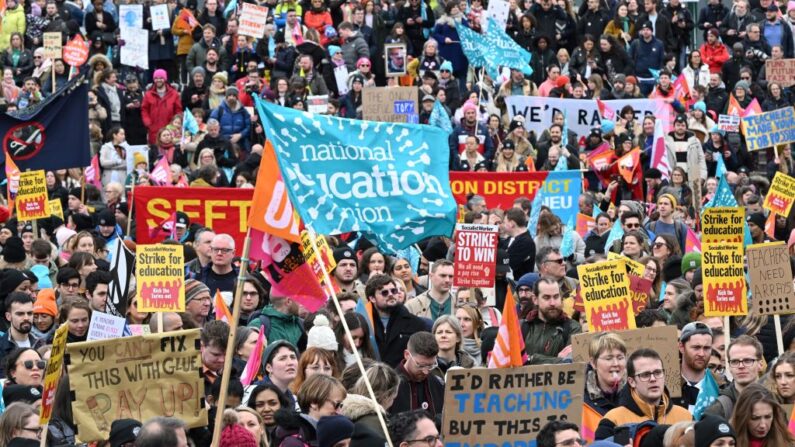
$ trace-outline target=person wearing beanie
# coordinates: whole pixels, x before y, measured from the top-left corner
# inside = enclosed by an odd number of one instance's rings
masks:
[[[685,254],[682,258],[681,267],[681,272],[683,277],[688,281],[692,283],[695,271],[701,266],[701,254],[698,252],[690,252]]]
[[[462,113],[463,117],[460,121],[458,125],[454,127],[452,135],[449,140],[449,152],[450,150],[449,167],[450,170],[461,170],[459,154],[465,151],[467,137],[472,136],[476,136],[478,140],[478,152],[482,155],[485,160],[493,160],[495,153],[495,144],[486,127],[479,122],[479,115],[477,105],[467,101],[462,105]],[[523,73],[518,72],[518,77],[524,81]],[[502,85],[501,89],[507,85],[512,83],[507,82]],[[427,70],[426,73],[432,72]]]
[[[298,316],[299,306],[296,301],[289,297],[271,296],[269,304],[262,309],[259,316],[254,316],[249,323],[250,327],[259,327],[263,320],[262,316],[266,317],[270,322],[270,326],[266,326],[266,340],[284,340],[296,346],[305,334],[302,321]]]
[[[239,96],[239,89],[231,84],[225,91],[225,97],[218,107],[210,113],[210,119],[216,120],[220,123],[221,135],[229,139],[232,144],[236,144],[240,147],[247,148],[251,129],[251,119],[249,114],[241,102]]]
[[[168,83],[166,71],[162,69],[157,69],[153,75],[153,83],[150,89],[145,92],[143,101],[141,107],[141,117],[144,124],[148,131],[148,143],[151,145],[158,144],[157,137],[160,130],[170,124],[171,120],[175,115],[183,112],[182,104],[179,93]],[[155,161],[150,159],[150,163]]]
[[[31,334],[37,339],[42,339],[47,340],[54,331],[56,327],[55,322],[58,312],[55,294],[55,290],[50,288],[40,289],[33,307],[33,324],[31,330]]]
[[[3,263],[3,267],[6,268],[17,265],[23,266],[27,258],[23,240],[17,236],[14,236],[7,238],[2,251]]]
[[[259,447],[258,442],[248,430],[238,423],[238,416],[234,409],[226,409],[223,414],[222,422],[223,426],[219,441],[219,447]]]
[[[197,327],[203,327],[206,321],[210,311],[212,302],[212,297],[209,288],[203,283],[194,279],[187,279],[185,282],[185,293],[186,313]]]
[[[736,442],[736,435],[732,426],[724,419],[718,416],[706,414],[698,423],[697,421],[694,427],[695,431],[695,445],[699,447],[720,447],[734,445],[726,442]]]
[[[110,447],[121,447],[135,441],[137,436],[140,431],[142,423],[134,419],[117,419],[112,422],[109,437]]]
[[[765,223],[766,219],[763,213],[752,213],[746,216],[746,221],[754,244],[771,241],[770,237],[765,232]]]
[[[709,372],[708,366],[713,344],[713,332],[704,322],[689,322],[682,327],[679,338],[679,349],[682,354],[680,370],[682,375],[681,388],[681,397],[673,402],[693,412],[695,408],[700,391],[704,384],[703,380]]]
[[[686,115],[680,114],[674,120],[673,130],[667,134],[665,138],[666,154],[670,168],[672,169],[677,166],[682,167],[691,179],[700,178],[707,179],[707,172],[706,161],[700,141],[693,131],[688,129],[688,120]],[[692,204],[684,204],[682,205],[692,206]]]
[[[657,205],[656,210],[658,216],[656,220],[650,220],[646,225],[646,230],[656,235],[667,234],[673,236],[679,245],[679,253],[685,252],[685,246],[687,234],[687,227],[680,219],[674,219],[674,213],[679,205],[677,200],[671,193],[663,193],[658,196],[656,201]],[[701,178],[706,178],[706,174]]]
[[[346,244],[334,249],[333,254],[336,263],[336,267],[332,272],[332,279],[342,292],[350,292],[355,293],[360,297],[364,297],[364,285],[358,279],[358,264],[356,255],[353,249],[349,248]]]
[[[339,346],[335,335],[326,316],[322,314],[318,314],[314,320],[314,326],[308,331],[306,348],[315,347],[328,351],[336,352]]]
[[[40,402],[42,398],[42,386],[7,384],[3,387],[2,394],[3,402],[6,407],[15,402],[21,402],[33,405],[36,407],[40,406]]]
[[[334,447],[339,443],[346,440],[350,440],[353,434],[354,428],[353,422],[345,416],[336,415],[326,416],[320,418],[317,424],[317,431],[318,447]]]

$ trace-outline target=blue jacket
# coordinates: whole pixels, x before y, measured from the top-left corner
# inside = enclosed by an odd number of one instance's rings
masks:
[[[214,109],[211,114],[211,118],[218,120],[220,124],[220,132],[223,136],[230,137],[235,133],[239,133],[243,136],[237,144],[242,148],[248,149],[248,139],[251,129],[251,121],[249,113],[245,108],[241,106],[235,111],[231,110],[225,99],[221,103],[218,108]]]
[[[465,74],[468,67],[468,61],[463,52],[459,36],[455,27],[451,22],[444,17],[441,19],[437,20],[435,27],[433,29],[431,37],[437,40],[439,48],[439,54],[443,59],[452,63],[453,67],[453,73],[458,77],[461,73]],[[449,38],[455,43],[447,44],[445,43],[445,38]]]
[[[636,75],[641,78],[651,78],[652,75],[649,69],[653,69],[658,70],[662,68],[664,64],[664,47],[662,42],[657,38],[652,36],[651,42],[646,42],[641,36],[633,41],[630,47],[630,57],[634,64]]]

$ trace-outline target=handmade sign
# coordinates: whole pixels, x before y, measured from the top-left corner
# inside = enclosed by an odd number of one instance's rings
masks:
[[[307,108],[308,112],[313,113],[320,114],[324,114],[328,113],[328,107],[329,99],[328,95],[309,95],[306,100],[307,104]]]
[[[43,32],[43,43],[44,53],[43,57],[46,59],[60,59],[62,55],[62,32]]]
[[[145,69],[149,68],[148,50],[149,40],[149,34],[147,30],[134,28],[121,28],[121,32],[120,36],[124,43],[120,50],[120,60],[123,65]]]
[[[175,417],[186,423],[189,428],[207,425],[207,412],[204,402],[204,383],[200,353],[199,329],[194,329],[149,335],[67,344],[65,361],[69,376],[72,395],[72,413],[76,423],[79,442],[107,441],[112,421],[128,417],[143,422],[155,416]]]
[[[164,4],[159,4],[150,6],[151,24],[153,30],[169,29],[170,25],[168,5]]]
[[[756,315],[775,315],[787,314],[795,312],[795,293],[793,293],[793,278],[787,246],[784,242],[755,244],[747,247],[746,254],[750,284]]]
[[[62,368],[68,333],[68,325],[65,324],[58,327],[54,334],[50,357],[46,367],[42,395],[39,424],[45,425],[49,422],[52,412],[56,390],[62,376]]]
[[[63,48],[63,61],[69,65],[75,67],[81,66],[87,61],[89,52],[88,44],[80,34],[76,34],[74,38],[68,42]]]
[[[119,7],[119,28],[135,28],[139,29],[143,28],[143,5],[137,4],[121,4]]]
[[[741,120],[739,115],[726,115],[720,114],[718,122],[718,128],[726,132],[740,132],[740,124]]]
[[[703,244],[713,242],[742,242],[744,237],[745,209],[740,207],[714,207],[705,209],[702,211],[702,237],[701,242],[703,248]]]
[[[495,278],[497,247],[499,240],[497,225],[463,224],[457,224],[455,236],[455,265],[453,283],[454,287],[470,287],[489,288],[494,287]]]
[[[795,178],[792,177],[780,171],[776,171],[773,181],[763,203],[763,208],[780,215],[784,216],[788,216],[792,207],[795,196]]]
[[[484,440],[499,440],[499,446],[532,446],[540,430],[549,420],[567,420],[578,424],[581,419],[586,364],[580,363],[532,366],[517,368],[481,369],[451,369],[446,376],[442,430],[445,446],[467,446],[483,445]]]
[[[102,312],[93,312],[91,318],[87,339],[88,341],[118,338],[123,336],[124,328],[126,323],[125,318],[116,316]]]
[[[704,307],[704,315],[709,316],[720,316],[747,315],[747,303],[746,284],[743,266],[743,247],[742,242],[717,242],[702,244],[702,264]]]
[[[627,346],[627,357],[638,349],[652,347],[656,350],[662,359],[665,372],[666,386],[672,397],[681,397],[681,385],[680,360],[678,348],[678,332],[676,326],[666,326],[662,327],[642,328],[617,332]],[[591,340],[600,333],[590,332],[572,335],[572,362],[586,362],[590,360],[588,353]]]
[[[745,133],[746,144],[749,151],[757,150],[783,144],[787,144],[795,142],[795,111],[792,106],[763,113],[742,117],[742,127]]]
[[[245,1],[242,5],[242,10],[239,21],[238,34],[241,35],[253,37],[258,40],[263,37],[265,32],[269,9],[268,7],[256,5]]]
[[[20,221],[27,221],[50,217],[50,212],[48,195],[45,174],[43,170],[21,172],[17,197],[15,202],[16,206],[17,219]]]
[[[411,87],[369,87],[362,91],[363,95],[362,100],[363,119],[373,121],[408,123],[418,123],[419,110],[418,107],[418,92],[417,88]]]
[[[635,329],[635,322],[631,300],[629,279],[624,261],[620,260],[615,260],[582,265],[577,268],[585,311],[590,331]]]
[[[795,73],[795,59],[767,59],[765,62],[765,78],[768,83],[775,82],[779,84],[783,88],[789,87],[795,84],[795,76],[792,74]]]
[[[179,245],[153,244],[155,245],[138,245],[136,249],[136,277],[139,312],[185,312],[185,296],[184,271],[182,267],[184,263],[183,247]]]

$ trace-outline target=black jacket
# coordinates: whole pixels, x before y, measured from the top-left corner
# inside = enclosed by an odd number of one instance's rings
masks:
[[[667,18],[658,11],[655,27],[654,36],[662,42],[666,52],[670,52],[677,47],[676,37],[673,34],[671,24],[668,18]],[[648,20],[650,20],[648,14],[644,13],[638,17],[638,19],[635,23],[642,24]],[[640,30],[636,26],[635,33],[637,38]]]
[[[395,309],[391,315],[386,330],[384,327],[380,318],[375,311],[373,324],[376,342],[382,361],[395,369],[403,359],[403,353],[406,348],[409,337],[416,332],[425,331],[427,327],[424,321],[420,318],[412,315],[402,304]]]
[[[409,377],[402,361],[396,369],[400,378],[400,382],[397,396],[389,410],[391,414],[396,414],[408,411],[423,409],[427,411],[435,418],[439,417],[443,414],[444,394],[444,382],[440,378],[433,374],[429,374],[427,378],[421,382],[412,381]]]
[[[505,239],[500,242],[507,251],[510,261],[510,266],[513,273],[513,277],[518,280],[521,276],[534,270],[535,264],[535,259],[536,247],[532,237],[526,230],[525,232],[514,238],[514,242],[508,245],[510,238]]]

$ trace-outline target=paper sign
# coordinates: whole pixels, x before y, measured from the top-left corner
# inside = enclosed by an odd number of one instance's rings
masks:
[[[335,80],[338,90],[340,96],[344,95],[348,93],[348,85],[347,81],[348,79],[349,73],[345,65],[341,65],[341,66],[334,68],[334,74]]]
[[[119,28],[130,28],[143,29],[143,5],[137,4],[121,4],[119,7]]]
[[[72,412],[76,423],[79,442],[103,441],[108,439],[112,421],[124,418],[145,421],[155,416],[169,416],[182,420],[189,427],[205,426],[207,422],[207,411],[204,404],[204,381],[201,372],[199,329],[68,344],[66,361],[72,395]]]
[[[127,327],[131,334],[134,336],[151,334],[150,326],[147,324],[128,324]]]
[[[763,208],[780,215],[784,216],[788,216],[792,207],[795,196],[795,178],[794,178],[777,170],[772,183],[763,203]]]
[[[768,83],[775,82],[779,84],[784,88],[789,87],[795,84],[795,76],[792,75],[795,73],[795,59],[780,59],[778,60],[770,59],[765,60],[765,78]]]
[[[121,39],[125,42],[121,48],[120,53],[121,63],[126,66],[137,67],[145,69],[149,69],[148,48],[149,41],[148,38],[148,31],[144,29],[126,28],[121,28]],[[166,5],[157,5],[160,6],[168,6]]]
[[[101,312],[95,312],[92,313],[87,339],[88,341],[110,339],[115,338],[119,338],[123,336],[124,328],[126,322],[124,318]]]
[[[581,363],[531,366],[517,368],[485,369],[452,369],[448,371],[445,383],[444,406],[442,429],[445,446],[457,446],[496,445],[498,439],[500,446],[526,446],[535,445],[534,441],[542,427],[550,420],[567,420],[579,424],[582,414],[585,373],[585,364]],[[483,440],[494,441],[484,444]]]
[[[168,9],[168,5],[164,4],[150,6],[150,12],[151,18],[152,30],[170,29],[169,13]]]
[[[740,207],[716,207],[703,210],[702,217],[702,244],[713,242],[743,242],[744,234],[745,209]]]
[[[45,171],[43,170],[21,172],[19,183],[19,188],[17,198],[15,202],[18,221],[27,221],[45,218],[50,216],[49,202],[46,183]]]
[[[148,155],[149,147],[146,145],[136,145],[132,146],[129,146],[126,152],[126,158],[127,172],[128,174],[132,173],[135,169],[135,154],[141,154],[146,165],[142,168],[148,172],[149,168],[148,159]]]
[[[330,278],[332,273],[336,266],[336,260],[334,259],[332,251],[324,237],[315,237],[315,244],[312,243],[312,239],[308,231],[304,230],[301,233],[301,245],[303,254],[307,264],[311,267],[319,284],[323,284],[326,278]],[[323,269],[324,265],[326,271],[324,276]],[[319,252],[320,258],[317,257]]]
[[[328,95],[311,95],[307,97],[307,109],[309,113],[324,114],[328,114]]]
[[[795,142],[795,112],[792,107],[787,107],[768,112],[742,117],[742,126],[745,132],[745,138],[747,147],[749,151],[762,149],[779,145]]]
[[[743,246],[741,242],[720,242],[703,244],[702,265],[704,305],[704,315],[709,316],[721,316],[744,315],[748,314],[746,287],[743,262]]]
[[[43,32],[43,38],[44,58],[53,60],[57,59],[61,59],[62,55],[62,32]]]
[[[724,115],[719,115],[718,128],[726,132],[740,132],[740,119],[739,115]]]
[[[665,327],[642,328],[617,332],[627,346],[627,358],[637,349],[653,347],[658,353],[662,359],[665,372],[666,386],[672,397],[681,397],[681,384],[680,361],[678,346],[678,332],[676,326],[663,326]],[[590,360],[588,353],[590,342],[598,333],[590,332],[572,335],[572,361],[577,362],[586,362]]]
[[[263,6],[259,6],[251,3],[244,2],[242,5],[242,10],[239,21],[238,34],[241,35],[253,37],[259,39],[264,36],[269,9]]]
[[[590,331],[635,329],[635,322],[632,304],[630,300],[630,285],[625,262],[621,260],[605,261],[593,264],[580,265],[577,269],[580,281],[581,293]]]
[[[61,199],[53,199],[48,201],[50,215],[59,217],[61,220],[65,220],[63,215],[62,204]]]
[[[635,276],[639,277],[643,277],[645,273],[646,266],[639,262],[622,255],[614,252],[608,251],[607,256],[607,260],[623,260],[626,264],[628,273]]]
[[[470,287],[489,288],[494,287],[495,282],[497,245],[499,241],[498,232],[498,227],[494,225],[464,224],[457,224],[455,236],[455,264],[453,284],[456,287]]]
[[[787,314],[795,312],[795,293],[793,293],[793,278],[787,246],[783,242],[750,245],[747,249],[746,253],[749,277],[754,306],[757,314],[762,315],[775,315]]]
[[[418,100],[418,89],[414,87],[371,87],[362,90],[363,120],[390,122],[411,122],[410,115],[416,115]],[[412,105],[408,108],[404,107],[407,102]],[[400,108],[400,104],[404,105],[403,109]]]
[[[58,384],[62,375],[62,367],[68,333],[68,324],[63,324],[56,329],[53,339],[50,358],[47,364],[45,372],[40,412],[40,418],[39,422],[42,426],[47,424],[50,419],[54,403],[54,399]]]
[[[75,67],[82,66],[87,60],[89,51],[88,44],[80,34],[78,34],[63,47],[63,61],[69,65]]]
[[[185,312],[185,297],[184,272],[183,268],[184,262],[183,247],[178,245],[154,244],[152,245],[138,245],[136,249],[136,266],[137,292],[139,298],[138,307],[138,312]]]
[[[490,0],[488,4],[487,10],[484,16],[480,21],[481,29],[485,32],[488,28],[489,21],[488,18],[493,18],[495,22],[499,25],[501,30],[505,31],[507,22],[509,16],[510,6],[509,2],[504,0]]]

